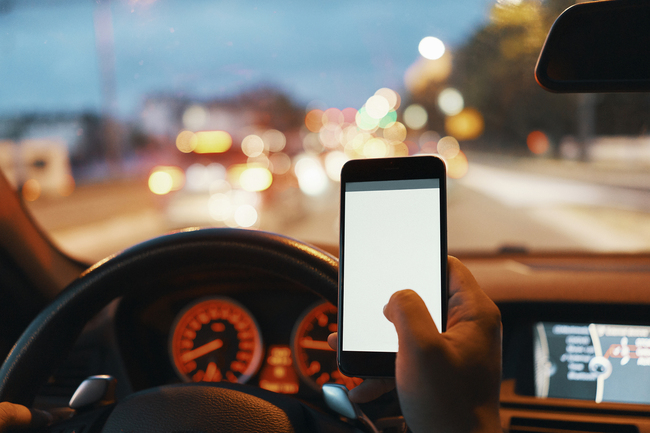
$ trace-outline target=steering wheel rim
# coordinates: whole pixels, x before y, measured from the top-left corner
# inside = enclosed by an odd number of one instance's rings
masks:
[[[31,323],[18,340],[0,368],[0,401],[8,401],[30,406],[40,386],[45,382],[72,347],[87,322],[112,300],[134,290],[150,290],[146,282],[149,275],[175,270],[232,266],[253,271],[261,271],[276,275],[302,285],[337,306],[338,274],[338,261],[329,254],[309,245],[280,235],[254,230],[213,228],[182,231],[147,241],[101,261],[91,267],[65,289]]]

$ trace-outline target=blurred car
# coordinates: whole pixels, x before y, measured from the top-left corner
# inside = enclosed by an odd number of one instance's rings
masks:
[[[67,406],[77,386],[89,375],[110,375],[117,379],[116,401],[138,401],[124,417],[138,419],[144,429],[151,418],[199,418],[212,410],[174,385],[189,382],[228,382],[258,399],[246,407],[237,397],[217,401],[225,407],[240,406],[235,425],[278,415],[260,411],[266,402],[281,408],[301,431],[349,431],[362,426],[347,424],[324,403],[320,388],[326,383],[359,384],[359,379],[342,376],[324,339],[336,328],[336,257],[338,253],[338,184],[341,165],[349,159],[438,153],[447,161],[449,180],[449,251],[465,262],[503,313],[502,426],[509,431],[650,431],[650,323],[648,319],[650,268],[650,146],[646,132],[650,108],[646,94],[550,94],[537,86],[532,72],[552,21],[573,2],[523,0],[329,4],[320,3],[136,0],[104,2],[26,0],[0,2],[0,92],[1,231],[0,244],[0,349],[5,357],[25,328],[39,337],[11,354],[0,396],[44,408]],[[398,431],[403,427],[395,393],[361,407],[381,431]],[[110,407],[97,400],[60,428],[100,429]],[[169,406],[160,406],[147,390],[170,392]],[[33,143],[47,143],[41,150],[33,159]],[[251,230],[200,230],[196,227]]]

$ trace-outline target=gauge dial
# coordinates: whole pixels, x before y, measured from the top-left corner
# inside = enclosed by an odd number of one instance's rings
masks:
[[[252,315],[242,306],[233,300],[226,298],[206,298],[189,305],[178,315],[174,323],[169,343],[170,353],[174,367],[180,378],[186,381],[201,382],[215,382],[224,381],[244,383],[257,371],[261,363],[263,347],[260,330]]]
[[[363,379],[347,377],[341,374],[337,367],[335,351],[328,346],[327,339],[329,334],[337,331],[337,308],[328,302],[321,302],[307,309],[295,327],[293,333],[293,343],[295,362],[303,379],[315,389],[319,391],[324,383],[333,383],[345,384],[350,390],[360,383]]]

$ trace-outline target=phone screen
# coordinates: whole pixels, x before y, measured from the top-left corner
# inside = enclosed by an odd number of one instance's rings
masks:
[[[342,264],[344,271],[342,323],[346,329],[342,334],[342,350],[358,352],[398,352],[398,340],[394,325],[384,317],[383,308],[394,292],[404,289],[412,289],[422,297],[438,329],[443,330],[442,324],[441,227],[440,219],[441,205],[440,179],[411,179],[403,180],[348,182],[344,185],[345,202]]]

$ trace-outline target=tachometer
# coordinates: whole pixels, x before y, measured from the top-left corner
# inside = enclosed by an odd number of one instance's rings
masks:
[[[215,382],[224,381],[244,383],[258,370],[262,359],[263,345],[259,328],[252,315],[241,305],[231,299],[214,297],[202,299],[188,306],[180,312],[174,323],[169,343],[170,353],[174,367],[180,378],[186,381],[201,382]]]
[[[330,382],[344,384],[350,389],[361,383],[361,379],[348,377],[341,374],[336,365],[336,352],[329,347],[327,340],[328,335],[337,330],[337,308],[328,302],[322,302],[308,308],[295,326],[292,337],[293,352],[296,364],[303,379],[315,389],[319,391],[323,384]]]

